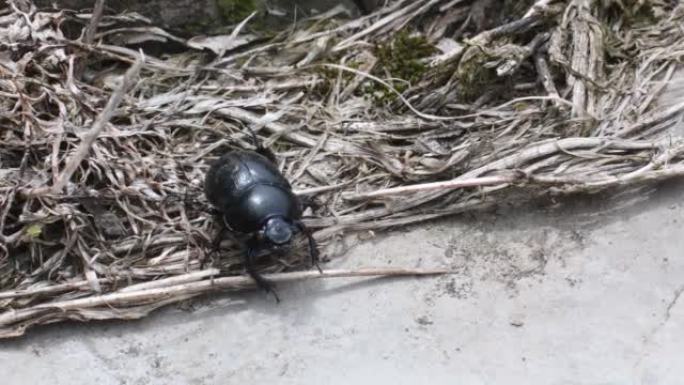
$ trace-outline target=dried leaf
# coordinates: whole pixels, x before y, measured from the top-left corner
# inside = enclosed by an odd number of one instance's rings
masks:
[[[213,52],[219,56],[223,56],[225,52],[244,46],[255,40],[257,36],[245,34],[237,36],[229,35],[205,36],[197,36],[192,38],[187,41],[187,45],[192,48],[201,50],[203,49],[207,49]]]
[[[25,234],[31,239],[40,237],[43,228],[42,224],[37,223],[29,225],[26,229]]]

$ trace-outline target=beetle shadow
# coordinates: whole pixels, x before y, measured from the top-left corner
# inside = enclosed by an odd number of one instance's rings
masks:
[[[57,354],[65,343],[81,341],[86,349],[92,348],[93,340],[112,339],[118,343],[128,343],[132,341],[148,341],[144,338],[153,337],[155,343],[174,344],[184,342],[210,330],[215,330],[236,317],[251,320],[265,317],[267,325],[276,325],[280,323],[290,325],[314,318],[326,309],[317,302],[333,297],[366,290],[385,284],[389,284],[408,277],[362,277],[358,278],[341,278],[349,281],[332,284],[327,280],[319,279],[282,283],[278,285],[281,296],[281,303],[276,303],[273,297],[256,288],[234,292],[227,292],[202,295],[190,300],[160,308],[139,319],[125,320],[95,320],[86,322],[68,321],[32,327],[27,330],[25,335],[2,341],[2,349],[6,352],[32,352],[36,354]],[[247,326],[256,330],[264,325]],[[147,347],[152,342],[144,342]]]
[[[314,317],[322,310],[320,302],[332,299],[334,297],[362,291],[366,291],[383,285],[387,285],[416,277],[401,276],[389,277],[378,276],[380,277],[360,277],[338,278],[333,280],[321,279],[313,279],[283,283],[279,283],[276,288],[282,302],[277,303],[273,297],[260,290],[252,290],[241,292],[238,296],[245,301],[245,308],[264,316],[288,319],[296,313],[296,317]],[[235,306],[232,310],[239,311]],[[336,282],[339,280],[346,280],[343,282]]]
[[[405,276],[379,276],[375,277],[355,278],[360,280],[359,281],[344,283],[331,288],[323,289],[320,293],[321,296],[329,297],[337,295],[346,294],[362,290],[366,290],[383,285],[388,285],[392,283],[409,279],[415,277]]]

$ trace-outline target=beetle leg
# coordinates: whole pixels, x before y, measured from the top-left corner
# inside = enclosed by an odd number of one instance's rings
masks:
[[[309,207],[314,211],[318,210],[321,206],[318,202],[315,201],[314,197],[310,196],[299,196],[298,198],[301,206],[304,208]]]
[[[256,256],[256,250],[253,246],[248,244],[247,249],[245,264],[246,269],[248,274],[254,279],[258,286],[264,290],[268,293],[272,293],[279,304],[280,301],[279,297],[276,292],[273,284],[262,276],[256,269],[254,264],[254,260]]]
[[[256,152],[264,156],[269,159],[272,163],[277,165],[278,163],[276,155],[269,149],[265,147],[264,147],[260,144],[258,148],[257,146]]]
[[[256,148],[260,148],[263,147],[255,132],[250,127],[246,126],[243,125],[243,127],[247,129],[250,133],[252,137],[253,144]]]
[[[221,244],[223,237],[224,233],[228,230],[223,221],[221,220],[220,228],[213,241],[211,249],[207,256],[202,260],[200,266],[200,270],[203,270],[206,265],[208,259],[212,260],[212,265],[214,260],[213,257],[214,255],[219,253]]]
[[[275,154],[269,149],[263,146],[262,142],[258,138],[255,132],[250,128],[246,126],[244,127],[249,131],[251,135],[253,140],[253,144],[256,148],[256,152],[265,157],[269,159],[272,163],[277,164],[277,158]]]
[[[319,262],[319,258],[320,254],[318,249],[317,244],[311,232],[301,221],[297,221],[296,224],[300,231],[304,233],[308,240],[309,250],[310,255],[311,259],[311,265],[316,267],[321,274],[322,270],[320,267]]]

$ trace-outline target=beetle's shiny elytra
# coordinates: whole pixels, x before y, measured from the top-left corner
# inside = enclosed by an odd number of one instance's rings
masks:
[[[235,151],[224,155],[212,165],[206,177],[205,192],[208,200],[222,212],[227,223],[233,230],[244,233],[250,233],[260,230],[267,220],[272,217],[279,216],[294,221],[301,219],[301,206],[298,199],[293,193],[290,183],[266,157],[252,151]]]
[[[241,150],[227,153],[212,164],[206,176],[205,185],[205,193],[209,202],[221,212],[223,221],[231,231],[252,235],[245,245],[247,250],[245,264],[248,272],[262,288],[272,292],[272,285],[257,273],[254,267],[254,258],[264,252],[288,249],[294,235],[303,232],[308,238],[312,261],[317,267],[318,252],[314,239],[301,221],[302,209],[300,201],[293,192],[290,184],[268,157],[261,153]],[[258,147],[262,152],[267,153],[265,149]]]

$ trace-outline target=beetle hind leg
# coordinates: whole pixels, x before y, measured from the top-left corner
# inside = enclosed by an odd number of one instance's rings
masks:
[[[261,155],[265,157],[274,164],[278,164],[277,158],[275,154],[269,149],[265,147],[264,147],[260,144],[258,148],[257,146],[256,152]]]
[[[253,143],[256,149],[255,150],[257,153],[269,159],[272,163],[277,164],[277,158],[275,154],[269,149],[265,147],[256,134],[251,128],[245,127],[250,133],[252,137]]]
[[[322,205],[318,203],[312,196],[308,196],[304,195],[305,196],[299,196],[298,198],[300,203],[302,207],[303,208],[310,207],[312,211],[316,211],[320,209]]]

